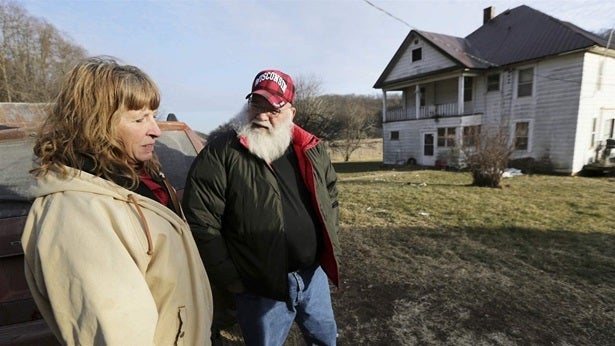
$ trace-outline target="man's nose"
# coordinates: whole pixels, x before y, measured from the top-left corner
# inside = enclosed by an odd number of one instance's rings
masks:
[[[269,120],[270,118],[269,116],[271,112],[262,110],[264,111],[259,111],[259,112],[255,114],[255,118],[259,119],[260,120]]]

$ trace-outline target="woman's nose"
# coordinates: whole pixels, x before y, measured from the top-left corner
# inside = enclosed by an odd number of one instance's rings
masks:
[[[161,131],[158,125],[157,121],[153,120],[149,129],[148,135],[152,136],[153,137],[158,137],[161,135]]]

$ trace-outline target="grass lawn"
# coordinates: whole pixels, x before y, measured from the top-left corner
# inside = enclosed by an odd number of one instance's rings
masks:
[[[470,173],[413,169],[409,167],[383,168],[379,162],[335,163],[339,176],[341,219],[340,240],[342,245],[341,266],[342,288],[331,291],[339,330],[338,345],[615,345],[615,179],[530,175],[504,179],[501,189],[472,187]],[[295,327],[285,345],[303,345]]]

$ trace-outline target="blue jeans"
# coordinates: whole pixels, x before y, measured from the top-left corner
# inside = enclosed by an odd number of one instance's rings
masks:
[[[246,345],[272,346],[283,345],[287,337],[293,322],[296,321],[308,345],[336,345],[337,329],[332,307],[328,278],[319,265],[288,274],[289,294],[289,299],[285,302],[246,293],[236,294],[237,317]]]

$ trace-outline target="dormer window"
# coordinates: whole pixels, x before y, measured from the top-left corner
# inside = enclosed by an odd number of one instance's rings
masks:
[[[412,62],[418,61],[422,59],[422,48],[417,48],[412,50]]]

